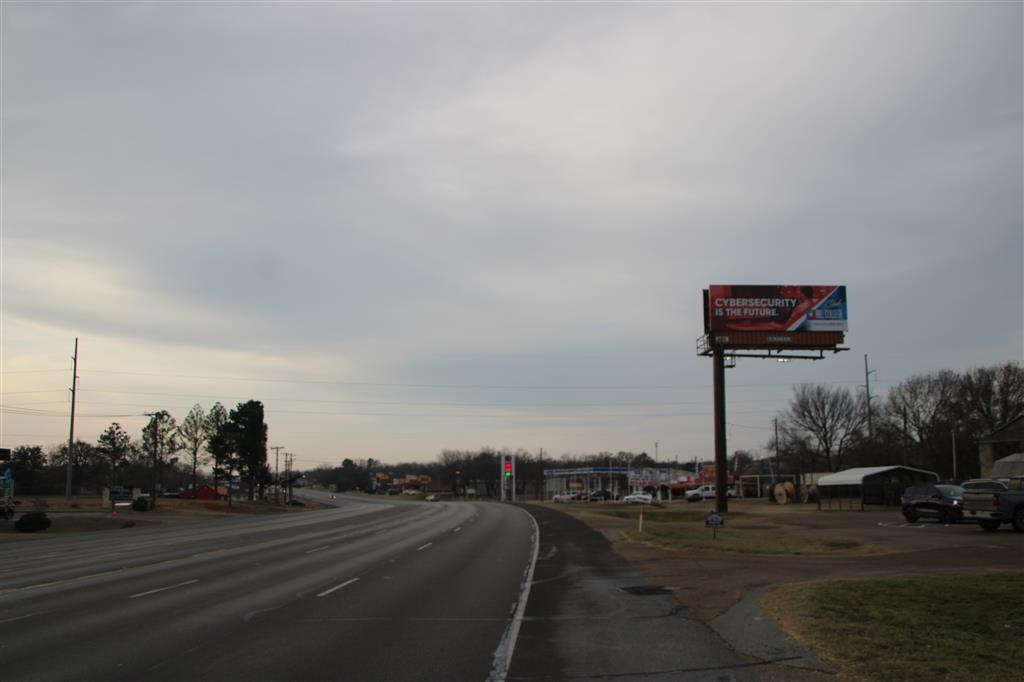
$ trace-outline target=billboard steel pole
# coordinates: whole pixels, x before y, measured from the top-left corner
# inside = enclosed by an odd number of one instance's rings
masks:
[[[714,412],[715,456],[716,511],[720,513],[728,512],[727,483],[727,463],[725,377],[725,370],[724,349],[720,346],[713,349],[713,390]]]

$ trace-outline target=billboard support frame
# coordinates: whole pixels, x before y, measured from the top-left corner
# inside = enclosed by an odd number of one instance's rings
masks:
[[[727,482],[727,445],[725,368],[735,366],[735,358],[775,359],[780,361],[799,360],[824,360],[826,353],[837,354],[851,349],[841,345],[844,340],[844,332],[811,332],[803,334],[788,334],[784,332],[775,332],[763,335],[746,336],[740,332],[735,339],[727,332],[712,331],[710,321],[709,289],[704,289],[703,294],[704,322],[705,334],[697,339],[697,352],[699,356],[711,357],[713,361],[713,393],[716,477],[716,513],[728,513]]]

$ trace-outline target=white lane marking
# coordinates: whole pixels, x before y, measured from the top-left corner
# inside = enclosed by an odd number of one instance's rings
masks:
[[[323,597],[328,595],[359,580],[359,578],[354,578],[327,590],[316,595],[318,597]]]
[[[540,541],[540,529],[534,516],[524,508],[520,507],[530,518],[534,528],[532,536],[533,544],[532,556],[521,586],[520,596],[514,607],[514,615],[494,655],[494,666],[487,682],[505,682],[507,677],[514,652],[520,628],[524,617],[538,557]]]
[[[325,550],[329,548],[329,546],[322,546],[317,548],[311,549],[305,552],[306,554],[310,554]]]
[[[188,585],[198,583],[199,579],[195,579],[187,581],[170,586],[147,591],[130,596],[129,598],[133,599],[158,593],[174,589]]]
[[[451,532],[456,533],[457,533],[461,531],[462,529],[462,527],[457,527]]]
[[[36,612],[23,615],[6,619],[0,620],[0,624],[3,624],[21,620],[44,614],[49,613],[49,611],[42,611],[40,612]]]
[[[10,593],[32,590],[55,585],[109,575],[121,572],[124,568],[120,568],[109,571],[77,577],[54,581],[50,582],[31,585],[23,587],[0,589],[0,596]]]
[[[428,542],[417,549],[417,551],[421,551],[429,547],[433,544],[432,542]]]

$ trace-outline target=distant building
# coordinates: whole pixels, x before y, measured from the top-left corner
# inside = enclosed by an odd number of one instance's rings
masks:
[[[203,485],[194,490],[182,490],[178,496],[181,499],[218,500],[226,500],[228,496],[228,491],[226,486],[219,486],[215,489],[210,485]]]
[[[979,447],[979,468],[981,477],[986,478],[991,476],[994,461],[999,456],[1024,451],[1024,414],[982,438],[976,441]]]

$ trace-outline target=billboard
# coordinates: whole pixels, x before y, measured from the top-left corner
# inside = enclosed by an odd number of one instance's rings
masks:
[[[706,324],[708,332],[847,332],[847,308],[846,287],[835,285],[709,285],[706,307]]]

